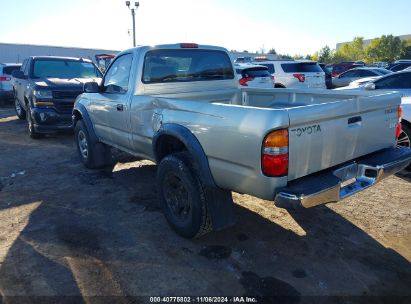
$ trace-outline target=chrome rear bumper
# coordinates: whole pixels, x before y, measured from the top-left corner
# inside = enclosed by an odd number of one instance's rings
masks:
[[[383,179],[404,169],[411,163],[411,149],[407,148],[388,148],[372,154],[362,157],[351,162],[310,175],[290,182],[287,186],[279,191],[275,196],[275,206],[288,209],[301,207],[308,208],[331,202],[336,202],[370,187]]]

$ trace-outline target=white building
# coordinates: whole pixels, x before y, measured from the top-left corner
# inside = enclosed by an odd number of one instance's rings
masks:
[[[22,44],[0,43],[0,63],[20,63],[26,58],[32,56],[57,56],[78,57],[87,58],[95,61],[95,54],[116,54],[120,52],[117,50],[91,49],[84,48],[64,47],[40,45]]]

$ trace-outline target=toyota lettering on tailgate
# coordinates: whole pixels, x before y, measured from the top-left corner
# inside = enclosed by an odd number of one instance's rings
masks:
[[[291,132],[299,137],[303,135],[310,135],[322,132],[321,127],[320,125],[311,125],[313,126],[309,126],[292,129],[289,131]]]

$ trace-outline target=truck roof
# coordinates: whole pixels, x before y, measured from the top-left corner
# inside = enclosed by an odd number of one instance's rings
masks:
[[[196,49],[201,49],[216,50],[223,51],[228,53],[227,49],[226,49],[222,47],[209,45],[202,45],[194,43],[177,43],[173,44],[166,44],[151,46],[138,46],[138,47],[125,50],[118,54],[119,55],[123,54],[124,53],[128,53],[133,52],[137,50],[141,50],[141,49],[145,51],[156,49],[191,49],[195,50]]]
[[[45,60],[63,60],[78,61],[89,62],[93,62],[89,59],[85,58],[72,57],[54,56],[29,56],[34,60],[38,59]]]

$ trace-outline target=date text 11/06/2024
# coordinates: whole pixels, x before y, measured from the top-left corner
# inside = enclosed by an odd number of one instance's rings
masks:
[[[241,297],[150,297],[150,302],[153,303],[258,303],[257,299],[252,297],[245,297],[239,296]]]

